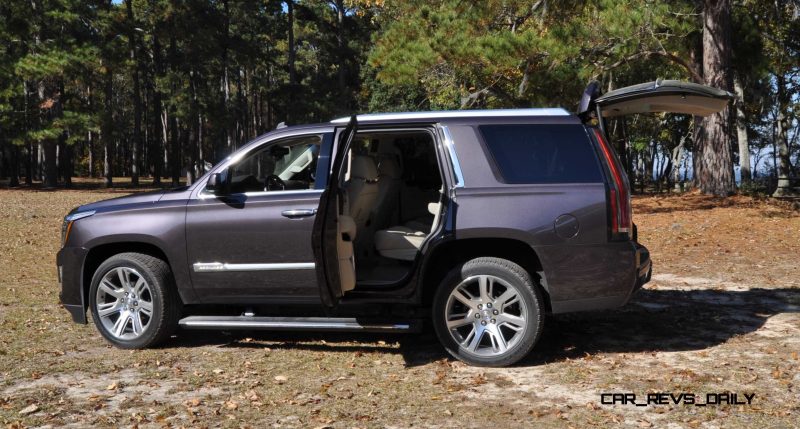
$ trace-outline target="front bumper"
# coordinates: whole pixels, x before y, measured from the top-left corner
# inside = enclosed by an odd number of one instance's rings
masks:
[[[58,277],[61,288],[59,296],[60,302],[71,315],[74,322],[86,324],[87,322],[86,312],[87,306],[86,298],[84,293],[82,273],[83,271],[83,265],[87,253],[87,249],[80,247],[64,247],[57,254],[56,260],[58,273]]]

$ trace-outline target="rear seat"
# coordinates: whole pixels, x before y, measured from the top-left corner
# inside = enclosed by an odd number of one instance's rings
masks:
[[[382,256],[387,258],[411,261],[415,259],[417,253],[425,239],[432,231],[440,212],[440,203],[437,202],[428,204],[428,209],[432,216],[429,224],[426,219],[412,221],[402,226],[397,226],[382,230],[376,231],[374,238],[375,247]]]

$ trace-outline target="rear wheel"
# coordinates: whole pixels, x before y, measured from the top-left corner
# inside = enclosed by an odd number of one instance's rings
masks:
[[[149,255],[137,253],[123,253],[111,257],[100,265],[93,276],[89,295],[93,320],[99,331],[108,341],[121,348],[130,349],[138,349],[154,346],[171,335],[177,326],[181,305],[168,264],[164,261]]]
[[[438,337],[448,352],[456,358],[472,365],[485,366],[504,366],[513,364],[527,355],[538,340],[543,326],[544,309],[541,295],[530,275],[520,266],[507,260],[488,257],[472,259],[452,270],[439,287],[434,298],[432,318]]]

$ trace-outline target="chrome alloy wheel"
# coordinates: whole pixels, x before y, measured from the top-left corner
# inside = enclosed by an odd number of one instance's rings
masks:
[[[153,313],[153,298],[149,284],[137,270],[127,267],[118,267],[112,269],[105,274],[97,287],[96,298],[96,310],[102,325],[109,334],[118,339],[127,340],[132,340],[141,336],[149,326]]]
[[[448,331],[460,348],[473,355],[487,357],[500,355],[515,347],[524,336],[527,326],[527,311],[519,291],[507,281],[493,275],[479,275],[466,278],[451,291],[446,304],[446,323]]]

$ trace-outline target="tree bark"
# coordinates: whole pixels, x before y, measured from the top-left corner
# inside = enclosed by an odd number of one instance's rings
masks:
[[[114,142],[113,131],[114,127],[113,118],[113,73],[109,61],[105,61],[104,82],[104,109],[102,114],[101,127],[101,137],[104,144],[104,166],[105,186],[109,188],[113,186],[113,149]]]
[[[139,185],[139,172],[138,159],[142,144],[141,137],[142,108],[140,83],[139,78],[139,67],[137,51],[136,32],[132,4],[132,0],[127,0],[126,5],[129,35],[129,54],[132,65],[132,76],[133,96],[134,118],[133,139],[131,153],[131,183],[134,187]]]
[[[740,77],[736,73],[734,76],[734,87],[736,98],[735,102],[737,138],[739,153],[739,160],[742,185],[750,183],[752,179],[750,159],[749,144],[747,133],[746,120],[744,109],[744,92]]]
[[[9,183],[9,187],[17,187],[20,185],[19,178],[19,157],[20,147],[15,144],[11,144],[10,151],[10,160]]]
[[[735,191],[731,153],[730,110],[727,106],[723,111],[709,116],[702,120],[696,140],[697,142],[700,170],[697,174],[697,183],[703,193],[719,196],[729,196]],[[732,78],[730,70],[731,34],[731,0],[705,0],[703,18],[704,25],[703,40],[703,69],[705,84],[710,86],[727,90],[731,90]]]
[[[178,123],[174,104],[170,104],[169,117],[170,147],[171,145],[170,162],[170,166],[173,186],[179,186],[180,182],[180,172],[181,156],[180,143],[178,137]],[[176,40],[174,32],[170,36],[169,56],[172,60],[170,65],[172,74],[177,73],[177,68],[175,63],[177,54]],[[177,88],[173,82],[172,89],[172,94],[177,96]]]
[[[43,164],[43,186],[46,188],[53,188],[57,186],[58,178],[57,149],[57,141],[52,138],[46,138],[41,142],[42,152],[44,157]],[[55,118],[56,102],[57,95],[51,85],[42,80],[38,86],[38,92],[41,111],[42,109],[41,122],[43,124],[49,123]],[[49,106],[49,107],[42,108],[41,106]]]
[[[154,126],[154,137],[155,147],[152,148],[153,156],[153,185],[157,186],[161,185],[162,170],[164,163],[163,153],[168,143],[167,138],[167,129],[164,117],[166,113],[163,108],[162,98],[162,94],[157,84],[153,84],[152,122]],[[163,64],[159,34],[159,27],[157,23],[153,29],[152,44],[153,56],[154,80],[163,76],[165,70]],[[155,3],[151,0],[151,7],[155,8]]]
[[[338,78],[339,90],[342,97],[346,95],[347,91],[346,84],[346,67],[345,42],[344,22],[345,14],[345,9],[344,0],[336,0],[337,20],[337,32],[338,70]],[[344,101],[345,103],[344,107],[349,107],[349,100],[345,97]]]
[[[231,126],[230,109],[230,84],[228,60],[228,47],[230,39],[229,32],[230,23],[229,4],[228,0],[223,1],[225,14],[224,25],[224,32],[221,53],[222,68],[223,74],[222,78],[223,104],[222,108],[224,117],[223,120],[223,133],[225,137],[226,145],[226,151],[229,153],[233,152],[234,146]]]
[[[777,155],[776,165],[777,183],[777,187],[772,196],[777,197],[786,196],[792,194],[790,179],[791,170],[790,157],[788,142],[788,130],[791,125],[788,113],[790,102],[790,98],[786,89],[787,82],[783,73],[776,76],[776,96],[778,104],[778,109],[775,127],[776,133],[774,138]]]
[[[674,185],[674,190],[682,192],[683,190],[683,185],[680,180],[681,179],[680,168],[683,161],[685,151],[686,143],[690,135],[688,134],[681,137],[678,145],[673,149],[672,156],[672,182]]]
[[[296,51],[295,47],[294,32],[293,25],[294,27],[294,0],[285,1],[287,6],[288,32],[288,50],[287,54],[289,77],[289,82],[292,87],[297,83],[295,63]]]

